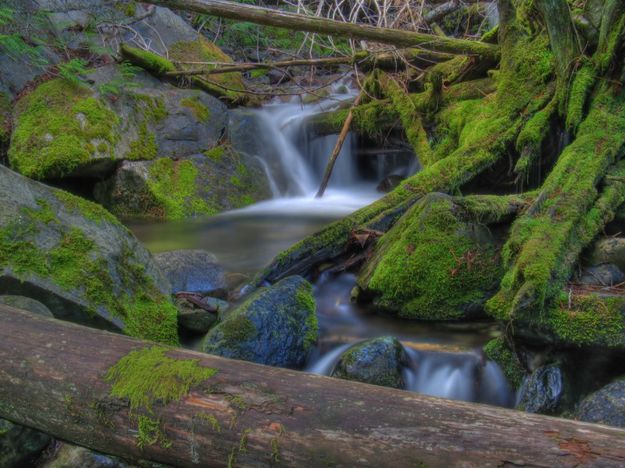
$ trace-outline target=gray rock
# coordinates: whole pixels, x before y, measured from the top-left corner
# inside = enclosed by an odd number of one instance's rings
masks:
[[[45,448],[51,443],[52,439],[49,435],[26,427],[14,424],[4,419],[0,419],[0,465],[4,468],[21,468],[27,466],[31,466],[35,460],[39,457]]]
[[[583,399],[575,413],[576,419],[587,422],[603,424],[621,427],[625,427],[625,379],[620,378]]]
[[[591,264],[596,266],[602,264],[615,264],[621,271],[625,271],[625,238],[612,237],[598,240],[594,245],[591,255]]]
[[[220,290],[226,287],[224,271],[213,254],[204,250],[176,250],[172,251],[159,253],[154,256],[155,261],[168,279],[172,286],[172,293],[176,293],[180,291],[195,292],[201,292],[206,293]]]
[[[404,381],[402,374],[402,368],[407,362],[407,357],[404,348],[398,340],[390,335],[364,341],[353,346],[342,354],[331,375],[339,378],[395,388],[404,388]]]
[[[282,280],[271,287],[259,289],[241,305],[227,313],[223,321],[211,329],[203,343],[203,350],[208,353],[230,358],[245,360],[267,365],[292,368],[302,367],[309,351],[318,338],[318,330],[315,301],[312,295],[312,286],[300,276],[292,276]]]
[[[611,286],[625,282],[625,275],[615,264],[602,264],[597,266],[585,268],[583,271],[579,281],[583,284],[602,286]]]
[[[28,297],[13,295],[0,295],[0,304],[4,304],[15,308],[32,312],[32,313],[46,317],[54,317],[51,311],[45,305],[40,302]]]
[[[0,251],[0,294],[21,295],[40,301],[48,307],[55,317],[93,326],[125,332],[134,336],[172,342],[177,340],[176,311],[168,296],[172,288],[145,248],[109,213],[98,205],[23,177],[5,167],[0,165]]]
[[[548,365],[537,369],[529,376],[525,379],[519,391],[519,400],[518,409],[531,413],[540,413],[547,414],[556,412],[564,396],[565,385],[561,369],[555,365]]]
[[[128,464],[124,461],[116,457],[96,452],[86,448],[66,443],[60,443],[58,448],[52,458],[47,460],[42,466],[44,468],[130,468],[135,466]]]

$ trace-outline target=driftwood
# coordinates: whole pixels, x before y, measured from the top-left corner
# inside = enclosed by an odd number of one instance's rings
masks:
[[[223,0],[150,0],[146,2],[174,9],[186,10],[234,20],[303,31],[339,36],[346,36],[356,39],[364,39],[381,43],[390,44],[400,47],[420,47],[428,50],[458,54],[480,55],[488,58],[495,59],[499,56],[499,47],[481,42],[432,35],[414,32],[338,21],[304,15]]]
[[[57,320],[44,318],[0,305],[0,417],[53,434],[58,438],[133,460],[146,459],[177,466],[501,466],[521,465],[536,466],[623,466],[625,462],[625,430],[524,413],[489,406],[446,400],[390,389],[221,358],[179,349],[168,350],[167,357],[183,360],[195,359],[200,366],[216,369],[217,373],[167,405],[154,403],[150,411],[135,410],[129,415],[129,401],[111,397],[111,385],[104,380],[109,368],[133,350],[149,348],[154,344]],[[137,418],[142,415],[157,423],[159,436],[138,447]]]

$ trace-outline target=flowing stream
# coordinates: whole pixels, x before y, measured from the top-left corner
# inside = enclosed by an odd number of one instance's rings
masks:
[[[154,252],[187,248],[201,248],[213,252],[229,274],[248,278],[262,268],[279,252],[334,220],[338,219],[374,201],[382,195],[375,188],[381,180],[390,175],[406,176],[416,171],[419,165],[413,155],[359,148],[356,137],[348,136],[335,166],[326,194],[320,199],[314,198],[326,164],[337,139],[336,135],[316,136],[308,129],[307,118],[333,108],[354,94],[346,93],[309,105],[294,103],[272,103],[259,110],[234,112],[234,119],[245,119],[254,131],[253,143],[236,147],[240,151],[246,151],[260,159],[267,174],[274,197],[246,208],[224,213],[207,219],[164,223],[131,222],[131,229]],[[356,282],[355,275],[345,273],[337,275],[322,274],[314,285],[320,329],[320,341],[309,358],[305,371],[329,376],[343,351],[353,344],[368,338],[389,335],[397,337],[405,347],[409,362],[403,370],[407,390],[449,398],[507,406],[514,404],[514,396],[498,366],[483,357],[480,348],[497,333],[491,324],[424,324],[380,315],[352,303],[349,295]]]

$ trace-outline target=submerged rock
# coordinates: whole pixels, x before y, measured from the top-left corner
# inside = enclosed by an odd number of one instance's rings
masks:
[[[365,341],[353,346],[342,354],[331,375],[343,379],[396,388],[404,388],[404,381],[402,374],[402,366],[407,363],[407,357],[404,348],[396,338],[390,336],[386,336]]]
[[[22,426],[14,424],[4,419],[0,419],[0,466],[8,468],[18,468],[28,466],[32,466],[35,460],[40,456],[43,451],[52,441],[52,437],[44,433]]]
[[[111,179],[96,186],[96,199],[115,214],[168,219],[182,219],[197,216],[214,215],[221,211],[243,207],[260,200],[270,198],[271,194],[266,177],[257,159],[236,153],[227,146],[220,146],[204,153],[190,156],[176,160],[161,158],[151,161],[124,162]]]
[[[172,294],[181,291],[209,293],[215,291],[224,289],[226,286],[224,269],[219,265],[216,257],[210,252],[203,250],[178,250],[159,253],[154,256],[155,261],[169,281],[172,286]]]
[[[557,411],[564,396],[564,392],[565,388],[563,375],[561,369],[555,365],[549,365],[537,369],[529,376],[524,381],[519,391],[519,400],[518,409],[531,413],[553,414]]]
[[[621,378],[604,387],[583,399],[578,408],[575,414],[576,419],[587,422],[603,424],[621,427],[625,427],[625,379]]]
[[[0,251],[0,294],[21,295],[40,301],[58,318],[107,329],[122,331],[132,336],[170,343],[177,342],[176,310],[169,297],[171,287],[145,248],[109,213],[98,205],[23,177],[5,167],[0,165]]]
[[[273,366],[295,368],[302,367],[309,351],[318,338],[318,328],[315,303],[312,293],[312,286],[300,276],[291,276],[270,287],[259,289],[240,306],[227,313],[223,321],[212,329],[208,334],[203,345],[203,350],[208,353],[230,358],[240,359]]]
[[[54,317],[51,311],[45,305],[38,301],[28,297],[13,295],[0,295],[0,304],[2,304],[19,309],[28,311],[41,316],[48,317]]]
[[[396,313],[401,317],[424,320],[454,320],[474,318],[483,314],[483,304],[497,288],[502,271],[496,241],[486,227],[478,222],[467,218],[466,213],[447,195],[434,193],[424,197],[402,216],[388,232],[378,241],[373,255],[363,268],[358,281],[359,285],[378,307]]]

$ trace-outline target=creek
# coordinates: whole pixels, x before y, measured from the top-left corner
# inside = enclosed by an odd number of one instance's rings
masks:
[[[180,249],[205,249],[215,254],[228,273],[244,280],[262,269],[279,252],[326,225],[374,201],[382,195],[375,188],[388,175],[408,176],[418,170],[418,162],[411,152],[368,147],[354,135],[349,135],[339,156],[324,198],[315,199],[325,166],[337,139],[336,135],[317,135],[309,128],[308,121],[311,116],[334,108],[353,95],[348,92],[306,106],[297,102],[275,102],[256,110],[233,111],[234,127],[247,127],[249,143],[237,147],[237,151],[247,151],[260,159],[270,182],[273,198],[242,209],[228,212],[206,219],[164,223],[136,222],[130,224],[131,231],[153,252]],[[314,284],[321,337],[304,370],[308,372],[329,375],[342,352],[351,345],[368,338],[390,335],[397,337],[407,350],[408,362],[403,371],[407,390],[436,396],[503,406],[513,406],[515,397],[498,366],[483,356],[480,348],[498,333],[491,323],[447,324],[415,322],[382,315],[351,302],[350,293],[357,280],[352,273],[321,274]]]

